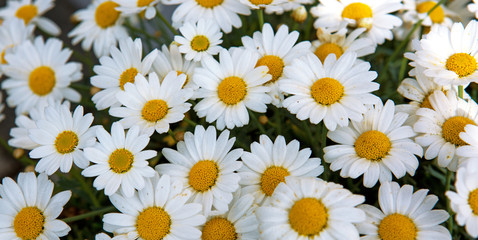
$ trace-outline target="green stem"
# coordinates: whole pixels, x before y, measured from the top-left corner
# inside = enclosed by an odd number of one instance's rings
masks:
[[[13,153],[14,149],[8,145],[7,141],[4,139],[0,137],[0,144],[7,152],[13,156]],[[20,158],[18,160],[25,166],[31,165],[35,166],[36,164],[37,163],[24,155]]]
[[[261,133],[262,134],[266,134],[266,132],[264,128],[260,122],[259,121],[254,112],[253,112],[249,110],[248,109],[249,114],[251,117],[251,118],[256,125],[259,130]]]
[[[62,219],[65,223],[69,223],[72,222],[77,221],[102,214],[108,212],[115,210],[115,208],[114,206],[110,206],[105,208],[93,211],[75,216]]]
[[[406,67],[407,67],[408,59],[404,58],[403,58],[401,62],[401,63],[398,79],[399,81],[403,80],[403,79],[405,75]]]
[[[188,124],[194,126],[194,127],[198,125],[197,123],[185,117],[183,120],[184,121]]]
[[[281,135],[282,133],[282,116],[281,109],[277,107],[274,106],[274,108],[275,114],[274,114],[276,126],[277,131],[277,135]]]
[[[72,168],[70,172],[71,174],[72,172],[73,177],[77,179],[80,184],[80,185],[83,190],[89,197],[91,201],[95,208],[99,208],[101,206],[94,193],[92,190],[90,185],[85,181],[85,177],[83,177],[77,168]]]
[[[178,142],[173,131],[170,129],[168,131],[169,136],[171,136],[176,143]]]
[[[451,210],[450,201],[447,197],[445,197],[446,203],[446,209],[450,216],[447,221],[448,229],[451,235],[452,235],[453,229],[453,211]],[[446,178],[445,189],[445,193],[450,190],[451,182],[451,180],[453,172],[447,169]]]
[[[458,95],[462,100],[463,98],[464,93],[464,89],[463,85],[459,85],[458,88]]]
[[[178,31],[175,29],[173,27],[161,13],[160,11],[157,11],[157,15],[160,19],[170,30],[174,35],[179,35]]]
[[[259,28],[262,29],[262,27],[264,24],[264,20],[263,9],[261,8],[257,10],[258,20],[259,24]]]

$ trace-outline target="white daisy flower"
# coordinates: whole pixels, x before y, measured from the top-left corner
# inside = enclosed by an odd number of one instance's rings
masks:
[[[433,194],[427,195],[428,189],[420,189],[414,193],[412,185],[405,185],[400,188],[399,184],[395,182],[385,182],[380,186],[378,199],[381,209],[365,204],[357,207],[365,212],[367,217],[365,221],[356,224],[361,234],[364,234],[363,239],[375,239],[390,240],[394,239],[409,240],[432,240],[436,239],[445,240],[451,240],[451,236],[447,229],[439,224],[450,218],[449,215],[445,210],[432,210],[439,198]]]
[[[465,226],[466,231],[471,237],[476,238],[478,237],[478,179],[477,168],[467,167],[460,167],[457,172],[456,177],[455,184],[456,192],[452,191],[448,191],[445,193],[449,200],[452,210],[456,213],[455,218],[456,221],[459,226]]]
[[[288,28],[285,24],[280,27],[275,35],[270,23],[263,24],[262,32],[257,31],[253,35],[253,37],[245,36],[241,39],[243,44],[246,49],[259,53],[259,58],[256,63],[256,66],[267,66],[269,70],[268,72],[273,78],[265,84],[272,89],[269,94],[272,98],[272,103],[280,108],[284,97],[283,93],[279,89],[279,80],[283,79],[283,68],[292,64],[293,59],[303,56],[310,53],[310,42],[308,41],[297,42],[299,34],[296,30],[289,33]]]
[[[473,169],[478,169],[478,154],[478,126],[469,124],[464,127],[464,131],[460,132],[459,136],[462,141],[468,145],[459,146],[456,150],[456,154],[459,158],[459,164],[458,168],[462,167],[469,167]],[[472,163],[474,165],[468,165]]]
[[[317,36],[318,40],[313,41],[311,50],[323,63],[329,54],[335,54],[336,58],[340,58],[344,53],[349,52],[355,52],[357,55],[357,57],[362,57],[374,53],[376,46],[373,41],[368,38],[364,37],[358,37],[367,29],[363,28],[359,28],[354,30],[347,35],[347,28],[341,28],[340,30],[333,32],[325,28],[317,28]]]
[[[314,178],[304,178],[286,177],[285,182],[279,184],[272,196],[270,205],[259,207],[256,212],[259,223],[259,227],[261,235],[261,239],[268,240],[292,240],[301,239],[305,240],[320,239],[336,239],[359,240],[359,234],[353,223],[358,223],[366,219],[364,212],[355,207],[366,199],[362,196],[353,194],[348,190],[337,184]]]
[[[312,0],[285,0],[287,1],[282,1],[277,5],[266,5],[264,9],[266,14],[274,14],[281,15],[285,12],[292,11],[296,10],[296,9],[304,7],[303,5],[307,5],[312,4],[315,2]]]
[[[437,26],[433,27],[426,37],[420,40],[420,49],[413,54],[406,54],[406,57],[414,61],[418,65],[425,67],[425,75],[433,78],[435,82],[441,85],[467,85],[471,82],[478,82],[478,64],[476,59],[478,58],[478,45],[475,43],[478,32],[478,21],[472,21],[464,28],[461,23],[454,23],[451,30],[444,26]],[[440,48],[440,52],[435,50]]]
[[[155,17],[157,11],[156,7],[160,2],[160,0],[139,0],[135,1],[127,0],[112,0],[115,2],[120,5],[115,9],[125,14],[126,15],[138,14],[144,11],[145,15],[144,14],[145,18],[149,20]]]
[[[157,239],[188,240],[186,239],[200,239],[201,233],[198,227],[205,223],[205,217],[200,214],[201,210],[201,204],[195,203],[186,203],[192,196],[190,190],[184,190],[181,181],[176,181],[172,179],[167,175],[162,175],[160,179],[156,173],[155,178],[150,178],[146,179],[144,188],[136,193],[131,197],[127,197],[120,194],[115,194],[110,197],[111,202],[122,213],[113,213],[105,214],[103,218],[104,226],[105,231],[128,235],[128,239],[138,239],[142,240]]]
[[[175,44],[170,44],[169,48],[165,45],[162,46],[162,50],[158,51],[158,55],[155,60],[153,64],[153,71],[157,74],[160,79],[164,79],[167,74],[172,71],[176,72],[178,75],[182,74],[186,74],[186,81],[183,88],[190,88],[194,90],[198,88],[196,84],[192,81],[195,68],[200,64],[193,61],[186,60],[180,52],[179,47]]]
[[[313,16],[318,18],[314,23],[314,28],[324,27],[326,28],[337,29],[345,22],[347,23],[349,28],[366,28],[365,36],[371,39],[377,44],[383,44],[385,39],[392,40],[393,36],[392,29],[401,25],[403,20],[391,14],[392,13],[401,9],[402,5],[400,0],[384,0],[380,1],[370,0],[322,0],[318,6],[312,7],[310,11]]]
[[[299,150],[300,145],[299,141],[294,140],[287,144],[283,136],[278,136],[273,143],[266,135],[261,135],[259,142],[253,142],[251,145],[251,152],[244,152],[241,158],[244,164],[238,172],[241,177],[240,183],[243,187],[242,192],[252,194],[256,202],[260,204],[271,197],[279,183],[284,182],[286,176],[307,177],[317,177],[323,172],[324,168],[320,164],[320,158],[310,158],[312,151],[308,148]]]
[[[35,168],[35,171],[51,175],[59,169],[62,172],[66,173],[70,171],[73,162],[80,168],[84,168],[88,166],[89,160],[84,156],[83,149],[94,145],[95,141],[95,127],[90,127],[94,119],[91,113],[83,115],[83,106],[78,106],[72,114],[67,104],[57,106],[49,106],[45,108],[44,119],[40,119],[36,121],[37,129],[29,129],[29,138],[38,145],[29,154],[31,158],[40,159]]]
[[[271,75],[267,74],[267,67],[263,66],[255,67],[258,57],[253,51],[236,48],[228,50],[223,49],[220,53],[218,62],[210,56],[202,60],[202,68],[196,68],[193,81],[200,87],[196,92],[195,98],[204,98],[195,105],[194,109],[200,118],[206,117],[206,121],[210,123],[216,121],[216,125],[219,130],[226,128],[241,127],[249,123],[249,118],[248,109],[257,112],[266,112],[266,104],[271,103],[271,98],[267,93],[270,88],[262,85],[271,79]]]
[[[467,5],[467,9],[471,12],[474,13],[476,19],[477,17],[478,19],[478,4],[477,0],[472,0],[472,3],[470,3]],[[467,2],[469,2],[468,0]]]
[[[196,23],[186,22],[179,30],[183,36],[175,36],[174,41],[179,44],[179,51],[185,55],[185,59],[190,61],[193,60],[197,62],[204,58],[206,56],[212,56],[218,54],[222,48],[220,45],[222,42],[222,33],[217,25],[214,22],[201,19]]]
[[[3,95],[0,91],[0,122],[4,120],[5,119],[5,115],[1,112],[3,112],[5,108],[5,105],[3,103]]]
[[[187,22],[197,22],[201,19],[210,20],[216,23],[220,27],[223,32],[228,33],[232,32],[232,27],[239,28],[242,26],[242,22],[238,14],[245,15],[250,15],[250,9],[245,5],[244,5],[237,0],[164,0],[162,3],[166,5],[174,5],[179,4],[179,5],[172,14],[172,18],[173,26],[180,27]]]
[[[456,172],[459,157],[455,154],[457,147],[468,145],[460,137],[460,133],[463,132],[466,125],[471,124],[476,125],[478,122],[478,105],[472,100],[467,101],[460,98],[452,91],[448,91],[446,94],[441,91],[436,91],[428,97],[433,109],[423,108],[419,109],[416,114],[419,118],[414,125],[414,130],[419,134],[414,140],[426,149],[424,157],[428,160],[437,158],[437,162],[440,167],[445,167]]]
[[[129,37],[126,28],[122,26],[124,18],[118,10],[115,9],[120,5],[110,0],[93,0],[91,4],[86,9],[82,9],[74,13],[73,17],[82,22],[72,30],[68,35],[68,37],[73,38],[71,43],[75,45],[82,41],[81,47],[86,51],[90,51],[92,45],[95,55],[98,57],[109,55],[111,46],[116,46],[118,41]]]
[[[168,174],[172,177],[183,182],[184,186],[192,192],[191,202],[203,204],[203,212],[205,216],[219,212],[219,214],[228,210],[228,204],[232,201],[233,197],[232,193],[236,191],[239,187],[240,176],[235,172],[242,166],[242,162],[236,160],[243,154],[243,149],[237,149],[231,150],[236,138],[229,139],[229,131],[225,130],[216,139],[216,130],[213,126],[209,126],[206,131],[202,126],[198,125],[195,129],[194,133],[186,132],[184,136],[184,141],[177,142],[177,147],[178,151],[167,148],[162,149],[162,153],[171,164],[160,164],[156,166],[156,170],[161,174]]]
[[[80,94],[68,86],[73,82],[78,81],[82,78],[81,64],[74,62],[67,62],[72,53],[71,49],[62,49],[62,43],[59,39],[51,38],[44,42],[43,37],[37,37],[33,43],[28,41],[19,46],[14,54],[6,54],[5,58],[8,63],[2,66],[2,70],[8,78],[2,82],[2,88],[6,90],[8,95],[6,102],[11,107],[16,107],[16,114],[27,113],[32,109],[52,101],[62,101],[64,98],[74,102],[79,102],[81,98]]]
[[[283,106],[286,108],[300,120],[304,120],[309,119],[311,123],[316,124],[323,121],[328,130],[335,130],[337,126],[344,127],[349,124],[349,120],[358,121],[362,120],[362,115],[366,110],[365,104],[372,104],[381,102],[379,98],[370,93],[379,89],[379,84],[372,81],[377,77],[377,73],[373,71],[369,71],[371,65],[367,62],[358,62],[356,56],[355,52],[344,53],[337,61],[334,55],[329,55],[325,60],[323,64],[318,57],[313,54],[294,60],[291,66],[285,67],[285,77],[279,84],[281,90],[290,96],[283,101]]]
[[[83,170],[82,175],[89,177],[96,177],[92,185],[98,190],[104,189],[106,195],[110,196],[120,190],[124,196],[129,197],[134,195],[135,189],[140,190],[145,187],[145,179],[154,176],[154,170],[149,166],[147,160],[156,156],[157,152],[153,150],[143,150],[149,142],[149,136],[145,134],[140,134],[138,126],[132,127],[126,134],[123,127],[119,122],[114,122],[111,128],[111,135],[103,128],[97,128],[96,133],[99,142],[93,147],[89,147],[84,150],[86,157],[94,164]]]
[[[121,105],[116,97],[117,93],[124,91],[124,85],[129,82],[134,83],[135,77],[139,74],[145,76],[151,71],[151,67],[157,55],[157,50],[155,49],[142,59],[143,49],[141,39],[137,38],[134,41],[129,37],[119,42],[119,49],[115,46],[111,46],[110,50],[111,56],[104,56],[99,59],[100,65],[94,66],[93,70],[97,75],[91,77],[91,84],[96,87],[103,89],[97,93],[91,98],[98,110],[103,110],[109,107],[117,107]]]
[[[410,139],[416,135],[411,126],[402,126],[408,116],[407,114],[400,112],[395,113],[394,101],[388,100],[384,106],[381,102],[371,106],[364,114],[363,120],[359,121],[352,121],[349,126],[337,128],[335,131],[328,131],[327,137],[340,145],[328,146],[324,148],[324,161],[331,163],[330,168],[333,172],[341,169],[340,176],[345,177],[356,178],[363,175],[363,182],[364,186],[369,188],[374,186],[379,179],[381,184],[392,180],[392,172],[397,179],[403,177],[407,172],[413,176],[419,164],[416,155],[422,157],[423,149]]]
[[[32,39],[33,35],[34,26],[30,25],[26,26],[22,20],[16,18],[12,18],[5,21],[0,25],[0,66],[7,64],[5,57],[6,54],[14,53],[19,45],[26,41],[30,41]],[[0,68],[0,76],[3,74]]]
[[[280,12],[284,13],[284,10],[280,5],[287,2],[287,0],[240,0],[241,3],[247,6],[252,9],[265,9],[266,13],[270,14],[271,13]]]
[[[447,9],[444,5],[440,5],[435,8],[430,14],[426,14],[440,1],[430,0],[404,0],[404,7],[403,9],[405,12],[402,17],[403,21],[412,23],[413,24],[417,23],[420,19],[424,19],[420,25],[430,27],[433,25],[441,25],[451,27],[454,21],[450,17],[455,14]]]
[[[184,73],[178,76],[176,72],[170,72],[161,82],[155,73],[151,73],[148,80],[143,76],[139,74],[136,78],[134,84],[129,83],[125,85],[124,91],[117,92],[117,100],[125,107],[112,107],[109,112],[111,116],[121,118],[120,123],[127,129],[135,126],[139,126],[141,132],[150,136],[155,132],[162,133],[166,132],[170,129],[169,125],[180,121],[184,118],[184,114],[190,109],[191,104],[186,102],[193,94],[192,89],[182,89],[186,79]]]
[[[41,16],[54,7],[54,0],[8,0],[6,6],[0,10],[0,19],[6,19],[17,18],[23,20],[25,25],[35,25],[42,30],[51,35],[57,36],[61,33],[61,29],[51,20],[45,17]]]
[[[60,215],[63,210],[63,206],[67,203],[71,196],[71,191],[63,191],[56,194],[52,197],[54,186],[53,182],[48,179],[47,175],[41,173],[37,178],[33,172],[27,173],[19,173],[16,184],[10,177],[4,178],[0,187],[0,239],[34,239],[38,240],[47,239],[58,239],[61,237],[66,236],[71,229],[66,223],[56,218]]]

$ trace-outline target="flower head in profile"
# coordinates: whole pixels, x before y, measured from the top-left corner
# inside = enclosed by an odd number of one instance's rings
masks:
[[[149,20],[155,17],[157,10],[157,5],[159,4],[160,0],[139,0],[135,1],[127,0],[112,0],[115,2],[120,5],[116,8],[116,9],[126,15],[139,14],[144,12],[144,14],[145,18]]]

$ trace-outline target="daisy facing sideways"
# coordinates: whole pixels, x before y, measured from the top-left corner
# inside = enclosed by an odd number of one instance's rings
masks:
[[[116,8],[116,9],[126,15],[139,14],[143,12],[144,12],[144,14],[145,18],[149,20],[155,17],[157,10],[155,6],[159,4],[160,0],[140,0],[136,1],[126,0],[112,0],[115,2],[120,5]]]
[[[0,223],[0,239],[25,239],[40,240],[44,239],[57,240],[61,237],[66,236],[71,229],[65,222],[56,219],[61,213],[65,204],[67,203],[71,196],[71,191],[63,191],[56,194],[52,197],[54,186],[53,182],[49,180],[46,174],[41,174],[37,177],[33,172],[19,174],[16,183],[9,177],[4,178],[0,187]]]

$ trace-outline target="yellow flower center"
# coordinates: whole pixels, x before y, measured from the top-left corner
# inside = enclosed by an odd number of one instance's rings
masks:
[[[209,47],[210,43],[209,40],[206,36],[202,35],[196,35],[191,41],[191,47],[194,51],[199,52],[206,51]]]
[[[147,102],[144,106],[142,110],[142,117],[147,121],[152,122],[156,122],[164,118],[167,114],[169,109],[167,103],[163,100],[159,100],[155,99],[157,100],[151,100]]]
[[[394,240],[398,239],[403,240],[415,240],[417,235],[417,229],[415,225],[412,220],[408,217],[401,214],[396,213],[387,216],[381,221],[378,227],[378,232],[380,239],[385,240]]]
[[[236,230],[233,224],[228,220],[224,218],[220,217],[215,217],[208,221],[205,225],[202,231],[202,234],[201,239],[204,240],[233,240],[237,239],[237,235]]]
[[[477,68],[477,64],[476,59],[472,56],[466,53],[456,53],[452,55],[447,59],[445,66],[447,70],[455,72],[459,77],[465,77],[470,75],[475,72]]]
[[[426,108],[433,109],[433,108],[430,102],[429,97],[431,94],[432,93],[428,94],[427,94],[423,101],[420,105],[421,108]]]
[[[136,68],[132,67],[124,71],[120,76],[119,83],[121,90],[124,90],[124,85],[129,82],[129,83],[133,83],[135,82],[135,78],[138,73],[138,71]]]
[[[13,227],[17,237],[23,240],[31,239],[35,239],[44,231],[45,218],[42,212],[36,207],[25,207],[18,212],[14,219],[13,223]]]
[[[154,1],[155,0],[138,0],[137,2],[137,6],[140,7],[148,6],[150,3]]]
[[[340,82],[335,79],[326,77],[327,78],[322,78],[316,81],[311,87],[311,95],[316,102],[322,105],[329,105],[333,104],[337,102],[341,99],[344,94],[344,87]]]
[[[64,131],[59,134],[56,138],[55,143],[55,147],[57,151],[58,152],[62,154],[67,154],[73,152],[76,148],[79,142],[79,139],[76,133],[68,130],[69,131]]]
[[[184,73],[186,72],[179,71],[175,71],[177,72],[177,76],[181,75],[182,74],[186,75],[186,79],[182,87],[183,89],[185,85],[187,85],[188,82],[189,84],[189,78],[188,74]]]
[[[218,177],[219,168],[216,163],[210,160],[203,160],[196,163],[191,169],[189,173],[189,183],[193,189],[197,191],[202,192],[209,190],[213,186],[214,186]]]
[[[433,10],[429,15],[429,16],[433,23],[441,23],[444,21],[445,17],[444,11],[442,7],[440,6],[439,6]],[[426,13],[432,9],[437,3],[432,1],[428,1],[420,3],[416,7],[416,9],[418,13]]]
[[[131,169],[134,161],[134,156],[131,151],[123,148],[121,149],[117,149],[110,154],[108,162],[110,167],[113,172],[120,174],[127,172]]]
[[[363,3],[357,2],[348,5],[343,9],[342,14],[341,13],[342,18],[347,18],[352,19],[356,21],[360,21],[362,19],[367,18],[371,18],[373,17],[373,13],[371,8],[367,5]]]
[[[275,189],[281,182],[285,182],[285,177],[290,175],[289,171],[285,168],[276,166],[272,166],[265,170],[261,177],[261,188],[264,193],[268,196],[272,195]]]
[[[365,158],[372,161],[379,161],[386,156],[391,148],[391,143],[388,137],[384,133],[375,130],[371,130],[363,133],[356,139],[355,144],[355,150],[358,156],[362,158]]]
[[[27,4],[17,9],[15,16],[18,18],[23,19],[25,24],[28,24],[33,18],[37,16],[38,12],[38,10],[36,6],[32,4]]]
[[[265,55],[257,61],[256,66],[256,67],[261,66],[267,66],[269,70],[268,73],[272,75],[272,79],[267,83],[272,83],[277,81],[282,75],[284,67],[284,63],[282,59],[280,57],[273,55]]]
[[[472,209],[474,215],[478,215],[478,188],[469,193],[468,200],[468,204],[469,204],[471,209]]]
[[[267,5],[272,3],[272,0],[249,0],[251,3],[257,6],[258,5]]]
[[[246,86],[247,88],[247,86],[243,79],[235,76],[231,76],[224,79],[218,86],[218,98],[223,102],[228,105],[234,105],[238,103],[244,99],[247,93]]]
[[[149,240],[159,240],[164,238],[170,232],[171,226],[171,219],[169,215],[166,211],[159,207],[151,207],[146,209],[138,215],[136,223],[136,227],[138,234],[142,239]]]
[[[343,49],[338,45],[334,43],[324,43],[317,48],[314,53],[321,61],[322,62],[324,62],[326,58],[329,54],[335,54],[335,55],[337,59],[343,54]]]
[[[326,227],[328,216],[327,210],[325,206],[318,199],[314,198],[302,198],[294,203],[292,207],[289,212],[289,222],[291,226],[299,235],[308,236],[315,235],[319,235],[322,230]]]
[[[201,6],[205,8],[213,8],[217,6],[222,4],[224,0],[196,0],[196,3]]]
[[[15,46],[12,44],[10,45],[5,47],[2,51],[0,57],[0,63],[2,64],[6,64],[8,63],[5,58],[6,53],[8,50],[13,48]]]
[[[468,118],[460,116],[456,116],[448,119],[443,123],[442,129],[442,133],[443,137],[446,141],[451,143],[457,146],[463,146],[468,144],[462,140],[459,136],[460,133],[463,132],[466,125],[471,124],[475,125],[474,121]]]
[[[32,92],[37,95],[42,96],[49,94],[53,89],[55,85],[56,81],[55,73],[50,67],[46,66],[40,66],[35,69],[30,73],[29,78],[29,86]]]
[[[112,1],[105,1],[98,6],[95,12],[95,18],[96,24],[102,28],[106,28],[110,27],[114,25],[118,19],[120,15],[120,12],[114,9],[120,5]]]

